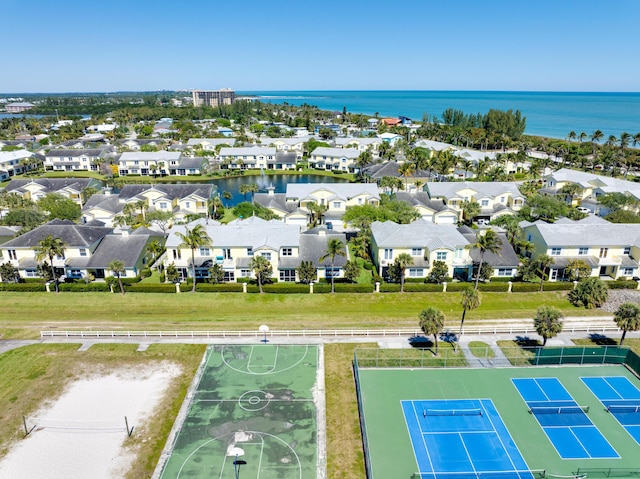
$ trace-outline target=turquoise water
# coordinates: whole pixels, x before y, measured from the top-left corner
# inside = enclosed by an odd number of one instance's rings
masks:
[[[602,130],[606,137],[610,135],[618,136],[624,131],[633,135],[640,132],[640,93],[538,92],[450,91],[298,91],[254,92],[237,92],[238,95],[255,95],[265,102],[281,103],[286,102],[293,105],[311,104],[325,110],[342,111],[345,106],[349,112],[373,115],[377,112],[381,116],[396,116],[403,115],[419,121],[425,114],[441,117],[442,112],[448,108],[460,109],[468,113],[485,113],[492,108],[504,110],[520,110],[527,119],[526,134],[563,138],[572,130],[579,134],[583,131],[589,136],[596,129]]]

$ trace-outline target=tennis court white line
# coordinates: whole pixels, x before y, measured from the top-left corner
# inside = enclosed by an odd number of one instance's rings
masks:
[[[501,436],[498,432],[493,421],[486,408],[482,400],[480,403],[496,434],[505,452],[509,458],[509,461],[514,470],[518,470],[518,469],[513,462],[513,460],[503,441]],[[504,426],[504,423],[500,417],[503,424]],[[500,414],[496,410],[496,413]],[[525,463],[526,465],[526,460]]]
[[[424,434],[421,426],[418,413],[416,410],[416,401],[411,401],[412,408],[418,425],[420,434],[426,455],[429,462],[430,467],[431,471],[434,471],[433,463],[429,453],[428,447],[427,447]],[[413,441],[409,433],[410,440],[412,444],[412,447],[417,466],[419,471],[420,469],[419,462],[416,455],[416,451],[413,445]],[[409,427],[407,423],[406,418],[404,418],[407,429],[409,432]]]
[[[611,388],[618,397],[623,400],[629,400],[619,393],[616,387],[615,387],[607,380],[611,378],[610,376],[608,377],[602,377],[602,378],[607,385]]]

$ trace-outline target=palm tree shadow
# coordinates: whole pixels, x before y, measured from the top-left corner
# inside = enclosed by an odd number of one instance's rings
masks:
[[[409,343],[413,348],[418,349],[423,349],[428,350],[435,354],[434,346],[434,342],[430,339],[424,336],[414,336],[409,338]]]
[[[594,344],[602,346],[617,346],[619,341],[602,334],[594,333],[589,335],[589,338]]]
[[[527,336],[516,336],[515,341],[514,341],[521,349],[526,350],[531,350],[541,346],[540,340],[534,339]]]

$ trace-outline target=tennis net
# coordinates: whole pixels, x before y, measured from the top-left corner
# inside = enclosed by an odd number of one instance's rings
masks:
[[[589,413],[589,406],[581,406],[577,405],[575,406],[562,406],[558,407],[554,406],[538,406],[529,408],[528,412],[531,414],[564,414]]]
[[[640,412],[640,405],[612,405],[607,407],[607,411],[611,413],[636,413]]]
[[[423,416],[472,416],[477,415],[482,416],[483,414],[482,409],[423,409]]]

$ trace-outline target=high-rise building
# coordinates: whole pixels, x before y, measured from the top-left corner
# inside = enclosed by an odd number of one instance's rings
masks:
[[[219,90],[193,90],[192,92],[193,106],[207,106],[216,107],[222,105],[231,105],[235,100],[235,92],[230,89],[227,88]]]

